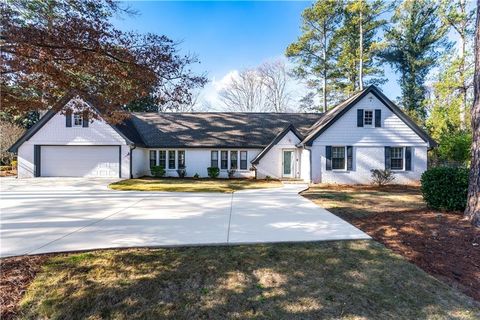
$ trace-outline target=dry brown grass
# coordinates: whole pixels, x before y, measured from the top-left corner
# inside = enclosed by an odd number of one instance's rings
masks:
[[[473,319],[480,317],[480,306],[469,298],[435,279],[374,241],[338,241],[334,242],[220,247],[198,247],[186,248],[106,250],[84,253],[62,254],[50,259],[30,287],[21,305],[21,318],[28,319],[247,319],[255,318],[268,319]]]
[[[275,180],[238,179],[190,179],[186,178],[182,179],[178,178],[149,178],[144,178],[123,180],[110,184],[109,187],[116,190],[141,191],[156,191],[179,192],[216,192],[229,193],[240,190],[251,189],[273,188],[282,187],[282,182]]]
[[[400,254],[429,273],[457,288],[474,298],[480,301],[480,230],[472,227],[468,222],[462,219],[462,213],[443,213],[427,208],[423,201],[419,187],[394,185],[385,187],[363,186],[345,186],[319,185],[311,188],[302,194],[306,197],[351,223],[391,249]]]

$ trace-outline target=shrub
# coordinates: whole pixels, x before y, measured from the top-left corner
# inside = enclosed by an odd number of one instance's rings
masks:
[[[440,167],[436,167],[428,170],[423,173],[421,179],[421,189],[423,197],[428,206],[435,209],[441,209],[449,211],[461,210],[465,210],[467,199],[468,185],[469,169],[464,168]]]
[[[17,160],[13,160],[11,161],[11,165],[13,168],[17,168],[17,164],[18,164]]]
[[[184,178],[186,175],[186,170],[185,168],[181,168],[181,169],[176,170],[177,174],[178,174],[179,178]]]
[[[208,176],[211,178],[217,178],[219,176],[220,170],[218,167],[209,167],[207,168],[208,174]]]
[[[13,168],[12,167],[8,166],[0,166],[0,171],[9,171]]]
[[[153,166],[149,169],[151,170],[151,174],[155,177],[163,177],[165,174],[165,169],[161,166]]]
[[[372,183],[378,186],[382,186],[387,184],[391,182],[395,179],[394,172],[393,172],[389,170],[373,169],[369,171],[371,171],[371,175]]]
[[[236,171],[235,169],[231,169],[227,171],[229,179],[232,179],[234,176]]]
[[[267,175],[265,178],[265,180],[270,180],[273,178],[271,176]]]
[[[197,173],[194,173],[196,174],[192,177],[195,179],[197,179],[201,176]]]

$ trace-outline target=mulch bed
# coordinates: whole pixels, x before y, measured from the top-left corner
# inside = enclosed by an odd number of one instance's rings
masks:
[[[462,214],[440,213],[426,209],[393,214],[377,213],[364,218],[352,217],[343,217],[375,239],[406,258],[427,272],[457,288],[480,302],[480,229],[473,228],[468,222],[464,220]]]
[[[1,305],[0,319],[6,320],[15,318],[19,302],[22,298],[29,285],[41,267],[43,263],[48,257],[47,255],[42,255],[38,256],[24,256],[0,259],[0,307]]]

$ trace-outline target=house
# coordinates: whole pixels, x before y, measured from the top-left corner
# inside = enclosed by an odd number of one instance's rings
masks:
[[[84,119],[81,114],[64,113],[49,111],[11,147],[10,151],[18,153],[18,178],[53,176],[58,177],[113,177],[128,178],[150,175],[150,166],[159,165],[165,168],[167,176],[177,176],[177,169],[184,167],[188,176],[207,177],[207,167],[219,167],[221,177],[227,177],[229,170],[235,170],[235,177],[245,177],[297,179],[315,183],[337,183],[348,184],[369,183],[371,178],[370,169],[390,169],[396,173],[396,183],[415,183],[427,168],[427,151],[437,144],[375,86],[370,86],[323,114],[310,113],[132,113],[131,117],[120,124],[110,125],[101,119],[93,120]],[[67,108],[74,96],[66,96],[58,103]],[[96,107],[87,99],[82,98],[94,111]]]

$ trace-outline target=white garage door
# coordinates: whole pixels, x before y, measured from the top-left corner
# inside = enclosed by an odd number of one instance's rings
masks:
[[[119,177],[119,146],[41,146],[41,157],[40,162],[41,176],[49,177]]]

